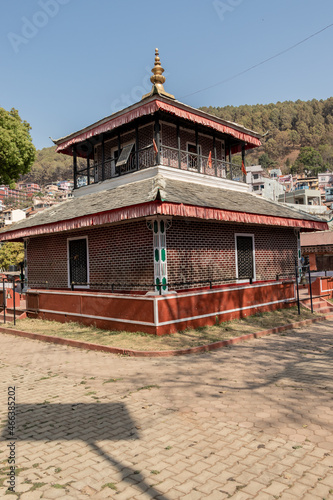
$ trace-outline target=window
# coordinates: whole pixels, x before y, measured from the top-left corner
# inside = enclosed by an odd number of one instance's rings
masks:
[[[236,260],[236,275],[237,279],[246,280],[250,278],[255,279],[255,261],[254,240],[254,236],[249,234],[235,234]]]
[[[134,154],[135,144],[133,143],[126,143],[128,144],[123,144],[119,154],[118,148],[114,148],[112,151],[112,161],[111,168],[113,175],[119,175],[136,170],[135,153]]]
[[[253,174],[253,179],[255,180],[259,179],[259,174]]]
[[[68,239],[68,272],[69,288],[71,285],[71,283],[82,283],[82,286],[88,286],[89,278],[88,251],[88,237],[78,238]]]
[[[197,153],[197,148],[195,144],[187,143],[187,168],[191,170],[199,171],[200,173],[201,161],[199,165],[199,161]],[[199,154],[201,157],[201,147],[199,144]]]

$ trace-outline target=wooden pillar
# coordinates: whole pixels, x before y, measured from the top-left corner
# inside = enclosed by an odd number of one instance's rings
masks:
[[[91,152],[94,160],[94,148],[92,144],[91,144],[89,140],[87,140],[87,182],[89,186],[91,182],[90,169],[90,160]]]
[[[138,126],[136,122],[135,129],[135,160],[136,170],[139,170],[139,137]]]
[[[90,185],[90,162],[89,153],[88,151],[87,160],[87,184]]]
[[[246,176],[243,171],[243,165],[245,170],[245,144],[243,144],[242,147],[242,169],[243,179],[246,183]]]
[[[120,131],[118,131],[118,158],[119,158],[121,151],[121,138]]]
[[[201,169],[200,168],[201,160],[200,153],[200,149],[198,139],[198,128],[199,127],[195,126],[195,140],[196,144],[197,160],[197,169],[199,173]]]
[[[180,129],[179,122],[177,122],[177,138],[178,156],[178,168],[181,169],[181,146]]]
[[[213,148],[214,160],[215,172],[215,176],[217,176],[217,156],[216,139],[215,133],[214,131],[213,138]],[[221,171],[221,175],[222,177],[222,173]]]
[[[231,149],[231,145],[229,142],[229,164],[226,170],[226,177],[232,180],[232,158]]]
[[[155,125],[154,129],[155,135],[155,142],[157,147],[156,164],[159,165],[161,161],[161,157],[160,138],[160,126],[159,119],[158,115],[156,115],[155,120]]]
[[[105,179],[105,146],[104,135],[102,135],[102,181],[106,180]]]
[[[74,189],[77,189],[77,159],[76,146],[73,146],[72,150],[73,154],[73,169],[74,185]]]

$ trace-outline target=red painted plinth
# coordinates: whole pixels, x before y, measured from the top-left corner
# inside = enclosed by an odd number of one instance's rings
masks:
[[[325,277],[321,276],[323,277],[318,277],[312,284],[312,291],[313,295],[324,296],[328,296],[333,299],[333,277]]]
[[[172,293],[163,296],[121,295],[95,292],[43,290],[28,290],[27,295],[27,308],[30,316],[63,322],[75,321],[87,325],[92,325],[105,329],[114,330],[141,331],[152,334],[159,335],[174,333],[189,328],[210,325],[229,320],[240,318],[257,313],[287,307],[295,301],[295,287],[293,281],[283,282],[264,282],[249,284],[235,284],[231,286],[210,290],[195,290],[176,294]]]

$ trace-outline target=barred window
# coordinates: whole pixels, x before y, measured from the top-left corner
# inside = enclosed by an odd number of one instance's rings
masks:
[[[251,235],[236,235],[236,253],[237,275],[237,279],[246,279],[255,278],[254,261],[254,237]]]
[[[89,280],[88,271],[88,257],[87,238],[68,239],[68,253],[69,275],[69,287],[71,283],[81,284],[86,287]]]

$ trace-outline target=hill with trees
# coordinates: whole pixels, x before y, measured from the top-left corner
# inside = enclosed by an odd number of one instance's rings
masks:
[[[20,178],[22,182],[33,182],[43,186],[59,180],[67,179],[72,179],[73,175],[72,158],[66,155],[56,153],[56,146],[45,148],[37,151],[36,158],[31,168],[30,172]]]
[[[297,101],[289,101],[266,104],[217,107],[203,107],[202,110],[224,119],[237,123],[263,134],[262,146],[247,154],[247,164],[259,163],[266,168],[276,166],[281,168],[284,172],[309,170],[314,174],[318,171],[333,170],[333,96],[325,100]]]

